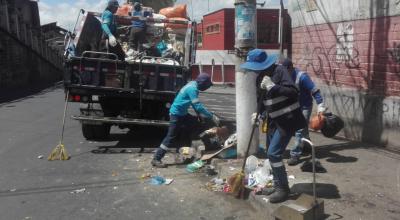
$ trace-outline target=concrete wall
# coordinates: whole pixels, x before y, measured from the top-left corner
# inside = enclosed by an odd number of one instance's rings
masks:
[[[292,18],[292,58],[296,65],[310,74],[321,88],[331,110],[345,119],[346,127],[343,134],[349,138],[387,146],[400,151],[400,98],[400,0],[345,0],[315,1],[315,5],[308,5],[313,0],[290,0],[290,14]]]
[[[33,2],[28,0],[24,0],[8,1],[0,0],[0,89],[16,89],[31,88],[38,84],[45,85],[60,80],[62,75],[62,65],[63,61],[62,56],[49,46],[40,30],[40,23],[39,14],[37,6],[37,2]]]

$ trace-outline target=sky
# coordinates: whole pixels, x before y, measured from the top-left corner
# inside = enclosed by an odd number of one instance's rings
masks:
[[[104,10],[107,0],[38,0],[40,16],[42,25],[45,24],[57,21],[59,26],[71,30],[75,24],[80,8],[90,11],[102,12]],[[183,3],[188,5],[188,15],[197,19],[201,19],[202,15],[221,9],[221,8],[234,7],[234,0],[209,0],[209,6],[207,0],[177,0],[177,3]],[[266,7],[275,7],[279,5],[279,0],[258,0],[258,2],[266,2]],[[126,0],[118,0],[122,4]],[[195,10],[191,10],[192,3]],[[284,0],[285,5],[288,0]]]

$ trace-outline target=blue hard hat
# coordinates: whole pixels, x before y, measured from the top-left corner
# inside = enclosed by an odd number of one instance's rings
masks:
[[[272,54],[268,55],[264,50],[260,49],[253,49],[248,53],[247,60],[245,63],[240,66],[243,69],[258,71],[264,70],[275,64],[278,58],[278,54]]]
[[[200,73],[196,79],[195,81],[196,81],[198,85],[198,89],[202,91],[206,90],[212,86],[213,84],[211,80],[211,77],[206,73]]]

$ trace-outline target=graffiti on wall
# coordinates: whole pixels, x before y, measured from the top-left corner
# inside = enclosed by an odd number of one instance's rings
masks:
[[[353,24],[349,23],[344,24],[342,23],[338,25],[336,35],[337,40],[336,47],[336,60],[340,62],[343,61],[349,61],[352,57],[353,53],[354,41],[354,35]]]
[[[382,101],[379,97],[372,97],[360,96],[359,94],[345,93],[333,93],[330,97],[334,103],[339,104],[340,108],[336,110],[341,112],[349,118],[353,120],[358,118],[362,121],[361,115],[368,115],[366,120],[375,122],[377,118],[383,117],[381,121],[382,121],[384,126],[388,128],[400,129],[400,99],[391,99],[389,98]],[[369,114],[362,114],[367,112]]]
[[[388,48],[387,50],[391,58],[395,63],[400,64],[400,44],[399,44],[395,42],[393,42],[393,46],[392,48]]]

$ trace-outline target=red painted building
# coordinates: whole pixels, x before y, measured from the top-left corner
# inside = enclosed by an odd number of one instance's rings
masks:
[[[213,81],[217,83],[233,83],[235,74],[234,59],[235,58],[233,53],[234,49],[235,33],[235,8],[226,8],[208,14],[204,16],[201,22],[197,24],[197,46],[196,65],[193,70],[193,76],[195,77],[199,72],[200,66],[202,66],[203,71],[213,74]],[[257,9],[257,32],[258,48],[265,49],[271,52],[276,52],[279,48],[279,9]],[[287,46],[290,39],[290,19],[286,10],[284,12],[284,49],[288,54]],[[214,69],[212,65],[214,59]]]

